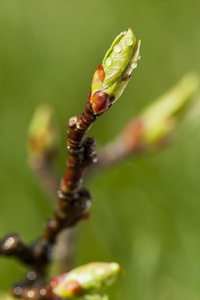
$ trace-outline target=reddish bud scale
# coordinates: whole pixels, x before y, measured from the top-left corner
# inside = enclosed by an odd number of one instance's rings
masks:
[[[100,64],[96,70],[92,80],[92,86],[97,85],[95,84],[100,84],[104,81],[105,77],[105,74],[103,66]]]
[[[100,81],[103,82],[105,77],[105,74],[103,66],[100,64],[97,69],[96,71]]]
[[[88,95],[87,100],[86,102],[89,103],[90,101],[91,96],[92,92],[90,91]]]
[[[126,75],[123,79],[122,77],[122,81],[129,81],[131,77],[131,75]]]
[[[97,114],[104,112],[108,109],[110,105],[109,96],[106,92],[99,90],[98,89],[92,96],[90,100],[91,103],[94,111]]]
[[[82,291],[83,289],[79,282],[75,280],[72,280],[68,282],[65,285],[64,289],[66,292],[66,294],[68,290],[71,294],[72,293],[73,296],[75,296],[79,295]]]
[[[52,278],[49,283],[52,288],[54,288],[62,281],[65,276],[65,274],[61,274],[63,275],[58,275]]]
[[[81,220],[85,221],[83,220],[88,220],[90,218],[91,212],[87,211],[83,213],[81,217]]]

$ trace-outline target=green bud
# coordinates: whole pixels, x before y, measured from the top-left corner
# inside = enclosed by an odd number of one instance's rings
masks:
[[[92,293],[94,294],[89,294],[84,296],[80,298],[75,299],[77,300],[109,300],[108,295],[100,293]]]
[[[96,291],[100,291],[105,288],[111,285],[116,280],[119,275],[121,270],[120,266],[116,263],[106,263],[96,262],[92,263],[78,267],[69,272],[69,273],[58,276],[52,279],[50,283],[55,294],[63,298],[75,298],[79,296],[86,295],[92,299],[97,300],[98,295],[93,295],[93,299],[91,293]]]
[[[157,141],[168,135],[172,131],[174,130],[177,124],[178,119],[183,109],[194,94],[197,90],[199,86],[199,79],[197,75],[193,74],[188,74],[175,86],[170,90],[155,101],[146,108],[141,115],[141,120],[143,120],[145,128],[143,135],[143,139],[147,144],[152,143]]]
[[[48,155],[55,152],[57,150],[59,142],[59,132],[58,132],[55,120],[53,111],[52,110],[49,106],[45,105],[40,105],[37,109],[34,114],[30,123],[28,131],[28,139],[27,144],[28,150],[30,155],[39,156]]]
[[[107,52],[103,60],[102,64],[97,69],[93,77],[92,84],[92,92],[90,100],[95,114],[99,114],[107,110],[109,106],[119,98],[123,92],[130,78],[132,72],[137,66],[137,61],[140,57],[139,52],[141,40],[137,41],[130,27],[127,32],[123,32],[118,35]]]
[[[123,156],[134,154],[140,154],[159,150],[159,149],[167,146],[172,135],[180,121],[180,119],[187,117],[191,110],[192,109],[186,109],[188,105],[199,86],[199,79],[197,75],[193,74],[188,74],[175,86],[144,109],[143,112],[126,124],[121,134],[115,142],[115,147],[120,149],[119,154]],[[197,114],[199,118],[199,111],[197,107]],[[111,145],[111,149],[113,149],[113,145]]]
[[[129,62],[132,58],[136,39],[131,29],[127,29],[129,30],[127,32],[123,32],[116,38],[108,51],[105,56],[102,64],[104,68],[105,74],[105,79],[103,83],[103,87],[107,87],[111,86],[116,83]]]

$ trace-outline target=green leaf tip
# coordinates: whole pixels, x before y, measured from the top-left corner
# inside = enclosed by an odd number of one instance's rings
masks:
[[[194,73],[188,73],[172,88],[156,100],[145,109],[141,115],[141,119],[142,119],[145,125],[146,131],[145,129],[144,140],[149,143],[155,142],[165,137],[172,131],[176,128],[179,117],[186,106],[193,96],[197,91],[199,87],[199,76]]]
[[[80,296],[88,295],[92,295],[94,292],[102,290],[113,284],[120,274],[121,270],[119,264],[115,263],[94,262],[76,268],[69,272],[69,273],[58,276],[52,279],[50,283],[53,288],[53,292],[58,296],[64,298],[76,298]],[[103,299],[107,296],[99,298],[99,295],[94,294],[92,299]]]
[[[28,137],[27,146],[29,154],[29,155],[36,156],[50,155],[56,151],[58,147],[59,143],[59,131],[58,131],[54,113],[51,107],[45,104],[43,104],[38,107],[35,111],[33,116],[30,122],[28,130]]]
[[[151,153],[160,150],[169,146],[172,137],[181,121],[188,118],[189,114],[192,119],[199,118],[199,106],[197,107],[198,102],[194,101],[199,95],[195,95],[199,88],[199,76],[193,73],[189,73],[184,76],[177,84],[149,105],[138,115],[126,124],[118,140],[119,145],[123,145],[125,155],[131,155],[137,153]],[[191,114],[191,110],[195,109],[195,115]]]
[[[139,55],[141,41],[136,39],[134,35],[132,30],[129,28],[128,30],[121,33],[117,36],[109,49],[106,54],[101,65],[97,69],[93,77],[92,84],[90,102],[92,104],[93,110],[95,114],[99,114],[105,111],[120,97],[129,81],[131,75],[133,70],[137,67],[137,62],[140,58],[140,53]],[[101,95],[101,99],[99,99],[99,95]]]

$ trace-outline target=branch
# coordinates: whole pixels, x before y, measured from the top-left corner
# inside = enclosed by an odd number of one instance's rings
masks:
[[[85,135],[93,123],[97,120],[99,116],[108,111],[114,102],[120,97],[130,78],[132,70],[136,68],[139,55],[140,41],[137,41],[130,28],[127,32],[122,32],[115,40],[106,54],[102,64],[97,68],[92,81],[92,89],[88,97],[86,106],[81,116],[75,116],[70,119],[68,123],[67,139],[67,147],[68,155],[66,171],[61,181],[58,193],[58,202],[57,207],[52,218],[46,222],[43,232],[40,238],[29,246],[25,246],[22,242],[17,240],[15,248],[12,247],[13,236],[7,237],[0,242],[2,246],[2,255],[13,256],[32,268],[27,275],[28,279],[14,286],[13,291],[13,295],[18,298],[25,299],[56,299],[52,293],[51,287],[43,288],[41,293],[41,287],[45,283],[46,275],[46,267],[52,259],[52,249],[56,242],[58,235],[63,229],[73,227],[79,220],[86,219],[90,216],[87,211],[92,200],[89,191],[82,187],[82,183],[84,175],[89,166],[96,162],[95,146],[95,142],[93,138],[89,137],[85,139]],[[18,249],[20,246],[25,255],[26,260]],[[32,277],[30,279],[28,275],[31,271]],[[47,145],[49,141],[47,138]],[[7,249],[5,245],[8,245]]]
[[[50,106],[42,104],[36,109],[30,122],[28,133],[27,145],[29,158],[28,159],[29,165],[31,169],[36,175],[39,180],[40,184],[44,190],[50,197],[54,202],[57,197],[57,193],[59,185],[59,180],[57,175],[53,167],[53,162],[58,151],[60,136],[55,116],[53,109]],[[58,237],[58,240],[56,244],[56,249],[54,249],[54,258],[56,258],[56,264],[58,272],[62,273],[70,270],[72,266],[73,246],[75,232],[72,228],[64,230]]]
[[[168,147],[171,143],[173,135],[181,121],[184,118],[189,114],[190,110],[188,107],[199,87],[199,77],[195,74],[188,73],[176,85],[145,108],[141,113],[126,124],[116,139],[112,141],[98,152],[98,162],[93,169],[108,167],[113,164],[129,156],[134,157],[155,153]]]

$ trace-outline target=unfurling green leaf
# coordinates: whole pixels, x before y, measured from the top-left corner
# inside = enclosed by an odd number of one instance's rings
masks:
[[[145,129],[143,139],[147,142],[154,142],[164,137],[174,130],[177,124],[178,118],[181,113],[183,109],[191,98],[196,92],[199,86],[199,77],[195,74],[188,74],[182,78],[182,80],[171,89],[159,98],[153,102],[145,109],[141,115],[141,119],[143,120],[145,125]]]
[[[195,94],[199,87],[199,77],[195,74],[187,74],[182,80],[171,89],[154,101],[148,106],[135,118],[128,123],[124,128],[122,133],[120,137],[120,144],[123,144],[128,154],[130,154],[134,151],[137,151],[138,153],[149,152],[159,149],[168,145],[168,141],[172,134],[175,130],[180,120],[183,111],[187,104],[192,98],[193,95]]]
[[[99,114],[107,110],[109,106],[113,103],[120,97],[129,81],[132,72],[137,66],[137,61],[140,57],[139,53],[141,40],[137,41],[130,27],[127,32],[123,32],[118,35],[107,52],[105,56],[101,65],[97,69],[93,77],[92,84],[92,91],[90,101],[92,105],[95,114]]]

